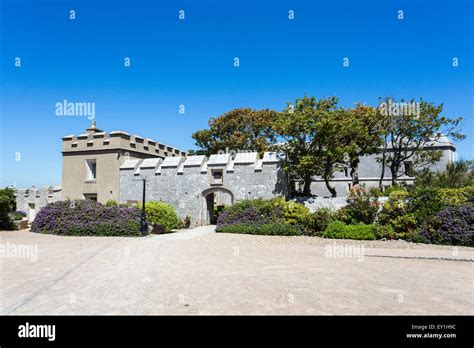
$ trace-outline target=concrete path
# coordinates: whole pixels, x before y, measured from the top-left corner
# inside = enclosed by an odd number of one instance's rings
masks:
[[[194,228],[184,229],[179,230],[173,233],[164,234],[160,235],[150,235],[146,237],[150,238],[154,238],[158,241],[181,240],[191,239],[192,238],[207,235],[215,232],[216,226],[214,225],[207,226],[202,226]]]
[[[252,236],[214,233],[213,227],[200,227],[171,234],[132,238],[118,237],[65,237],[37,234],[26,231],[0,232],[0,314],[470,314],[474,314],[474,249],[426,245],[392,241],[364,241],[334,240],[311,237]]]

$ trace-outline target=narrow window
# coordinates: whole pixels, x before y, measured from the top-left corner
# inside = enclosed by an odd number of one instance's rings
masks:
[[[93,201],[97,201],[97,194],[84,194],[85,199],[91,200]]]
[[[223,170],[221,169],[217,169],[219,170],[212,170],[212,183],[219,184],[221,184],[223,181]]]
[[[88,159],[90,160],[86,160],[87,174],[87,179],[85,180],[96,180],[96,160],[94,159]]]

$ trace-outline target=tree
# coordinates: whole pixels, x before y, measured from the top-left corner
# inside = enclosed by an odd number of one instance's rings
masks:
[[[208,123],[209,129],[199,130],[192,135],[199,149],[192,153],[209,155],[214,154],[220,151],[255,151],[261,154],[265,151],[269,150],[275,140],[274,131],[272,127],[273,122],[277,115],[276,112],[268,109],[260,110],[255,110],[248,108],[242,108],[229,111],[216,118],[211,118]]]
[[[360,156],[376,154],[381,151],[382,141],[382,121],[376,108],[357,103],[355,108],[350,108],[346,110],[343,121],[339,130],[344,134],[343,140],[346,144],[346,154],[347,164],[350,168],[350,174],[354,183],[360,160]]]
[[[351,167],[351,175],[354,180],[361,155],[376,153],[380,150],[381,140],[380,121],[375,108],[357,104],[355,108],[346,109],[337,107],[338,98],[334,97],[317,100],[313,97],[305,97],[297,99],[294,106],[287,107],[280,115],[275,125],[278,134],[286,141],[285,148],[287,155],[286,169],[293,179],[303,186],[303,195],[308,197],[311,193],[310,187],[313,176],[317,175],[323,178],[327,188],[334,198],[337,194],[337,190],[330,184],[335,172],[347,166]]]
[[[3,188],[5,189],[0,189],[0,197],[3,197],[8,203],[10,207],[10,211],[15,211],[16,209],[16,204],[15,189],[8,187]]]
[[[286,159],[283,166],[290,181],[291,194],[294,194],[294,183],[297,182],[303,187],[302,195],[307,196],[311,196],[311,187],[312,177],[320,174],[324,172],[330,175],[331,171],[332,161],[331,156],[322,157],[325,142],[320,133],[325,132],[330,132],[334,134],[334,128],[331,132],[332,125],[329,121],[328,115],[336,109],[338,100],[335,96],[318,100],[314,97],[304,97],[296,100],[294,105],[289,104],[279,115],[274,124],[274,127],[278,135],[286,142],[278,146],[279,149],[283,149],[286,154]]]
[[[382,171],[379,184],[382,186],[385,167],[389,167],[392,178],[392,184],[395,184],[398,178],[407,172],[408,175],[423,166],[435,163],[441,158],[441,152],[436,150],[426,150],[427,146],[436,141],[443,135],[450,137],[455,140],[466,138],[456,130],[462,118],[451,119],[441,115],[443,104],[437,105],[421,100],[418,104],[412,99],[408,104],[403,100],[399,103],[393,98],[387,98],[379,106],[380,115],[383,117],[383,128],[382,137],[384,141],[384,145],[381,151],[382,155],[379,161],[382,165]],[[408,109],[405,105],[416,105],[416,108]],[[406,170],[400,171],[405,164]]]

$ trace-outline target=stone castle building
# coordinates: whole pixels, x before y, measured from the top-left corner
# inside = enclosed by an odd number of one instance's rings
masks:
[[[31,223],[39,209],[47,204],[59,200],[72,199],[92,199],[105,204],[109,198],[119,202],[120,183],[119,170],[121,165],[128,159],[145,159],[149,158],[160,159],[177,156],[185,156],[186,152],[150,139],[120,131],[105,132],[97,128],[94,121],[90,128],[86,129],[86,133],[77,135],[69,135],[62,138],[62,183],[61,187],[17,189],[17,209],[26,212]]]
[[[123,203],[132,203],[141,201],[143,192],[143,180],[146,179],[146,199],[167,202],[173,206],[181,218],[190,217],[192,226],[215,223],[215,210],[243,199],[270,198],[279,195],[286,196],[288,191],[284,172],[281,167],[282,155],[274,152],[266,152],[261,159],[257,153],[237,153],[234,158],[231,154],[218,154],[209,156],[188,156],[185,152],[150,139],[120,131],[115,131],[108,133],[96,128],[94,123],[84,134],[66,136],[62,138],[62,186],[39,189],[35,188],[17,190],[17,209],[27,212],[29,221],[33,220],[37,210],[51,202],[67,199],[90,199],[105,203],[110,199]],[[381,168],[375,156],[361,156],[358,173],[359,183],[369,187],[378,186]],[[428,168],[434,171],[443,170],[447,164],[455,161],[455,147],[446,137],[442,136],[425,147],[425,151],[441,150],[442,154],[441,160]],[[331,185],[336,188],[338,196],[345,196],[352,185],[352,179],[347,168],[335,173]],[[312,194],[321,197],[329,197],[329,192],[322,178],[314,177],[311,187]],[[406,162],[401,170],[399,181],[411,183],[414,179],[407,175],[410,169],[411,162]],[[391,175],[387,168],[383,182],[387,186],[391,184]]]
[[[120,186],[119,169],[126,159],[144,159],[148,158],[163,159],[169,156],[185,156],[186,152],[174,148],[140,136],[121,131],[113,131],[108,133],[96,128],[94,121],[92,125],[84,134],[66,136],[62,138],[62,198],[67,199],[93,199],[105,204],[108,199],[119,201]]]
[[[134,178],[146,178],[146,200],[163,201],[171,204],[182,218],[188,216],[193,226],[215,223],[215,208],[232,205],[235,201],[260,197],[264,199],[286,194],[286,183],[281,166],[281,159],[277,153],[267,151],[260,160],[258,153],[238,153],[233,160],[230,154],[220,154],[212,155],[208,158],[204,156],[170,157],[163,159],[131,159],[124,162],[120,169],[120,199],[121,203],[130,202],[139,202],[142,198],[143,182]]]

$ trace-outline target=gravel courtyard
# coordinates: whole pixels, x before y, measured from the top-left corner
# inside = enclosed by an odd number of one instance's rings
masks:
[[[414,314],[474,314],[474,248],[458,248],[416,244],[394,241],[363,241],[333,240],[310,237],[283,237],[215,234],[211,225],[166,235],[155,235],[142,238],[107,237],[65,237],[35,234],[27,231],[0,232],[0,314],[244,314]]]

